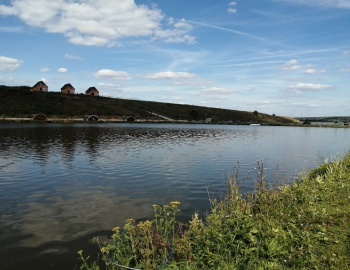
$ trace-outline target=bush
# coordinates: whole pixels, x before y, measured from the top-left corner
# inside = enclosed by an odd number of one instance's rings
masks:
[[[154,218],[149,221],[136,222],[129,218],[123,228],[115,228],[112,240],[102,244],[97,239],[102,255],[102,260],[108,269],[122,269],[126,268],[147,269],[347,269],[350,264],[350,254],[348,248],[350,240],[350,216],[348,212],[350,204],[350,156],[343,160],[321,166],[299,181],[289,186],[280,186],[269,190],[263,174],[264,168],[263,163],[258,163],[258,168],[256,189],[254,193],[244,195],[240,193],[235,177],[229,175],[227,183],[227,192],[222,200],[211,200],[211,212],[202,220],[196,212],[187,225],[179,222],[176,218],[180,202],[174,202],[164,206],[154,205]],[[90,265],[79,251],[82,262],[81,269],[100,269],[95,261]]]

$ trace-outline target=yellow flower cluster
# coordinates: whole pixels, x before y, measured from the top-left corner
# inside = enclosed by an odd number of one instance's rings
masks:
[[[174,201],[170,203],[172,207],[173,206],[176,206],[180,204],[180,202],[176,201]]]

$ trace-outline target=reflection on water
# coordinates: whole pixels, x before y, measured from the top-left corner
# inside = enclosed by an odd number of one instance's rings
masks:
[[[52,269],[73,268],[76,262],[75,252],[80,249],[84,249],[89,237],[109,231],[116,226],[122,226],[127,218],[142,219],[152,216],[152,203],[164,204],[174,200],[181,201],[182,218],[187,219],[198,209],[203,216],[209,207],[207,188],[218,195],[225,190],[225,176],[234,169],[239,169],[240,184],[244,192],[252,190],[255,174],[256,159],[262,160],[266,167],[266,176],[270,182],[278,181],[290,182],[300,171],[304,171],[319,164],[322,158],[346,153],[349,149],[349,129],[270,127],[194,125],[106,124],[0,124],[0,253],[6,255],[0,262],[0,269],[21,269],[23,265],[31,265],[33,269],[46,269],[49,264]],[[18,259],[18,252],[23,252],[27,255]],[[62,266],[62,257],[66,264]]]

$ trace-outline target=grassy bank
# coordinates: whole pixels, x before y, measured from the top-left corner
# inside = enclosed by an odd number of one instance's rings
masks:
[[[90,262],[79,252],[83,261],[80,269],[125,269],[119,265],[141,269],[349,269],[350,262],[350,153],[344,159],[323,165],[313,170],[293,185],[268,188],[263,173],[264,169],[262,165],[258,164],[256,192],[242,196],[233,177],[228,177],[227,195],[221,200],[211,200],[212,210],[203,220],[196,213],[187,224],[182,224],[175,218],[179,210],[179,202],[173,202],[165,206],[154,205],[154,219],[137,223],[133,220],[127,220],[124,228],[115,228],[112,238],[108,243],[99,243],[102,256],[99,262]]]
[[[6,120],[6,118],[33,118],[33,114],[44,114],[51,120],[56,118],[71,119],[80,119],[85,115],[97,115],[104,120],[113,119],[122,120],[124,116],[133,116],[137,119],[142,119],[146,121],[154,121],[167,119],[177,121],[205,121],[208,117],[215,123],[235,122],[242,123],[264,123],[276,125],[290,125],[300,122],[292,118],[266,114],[256,111],[254,107],[250,112],[190,105],[155,102],[130,99],[114,98],[99,96],[88,96],[83,94],[67,95],[56,92],[32,92],[30,87],[23,86],[19,87],[12,87],[0,85],[0,119]]]

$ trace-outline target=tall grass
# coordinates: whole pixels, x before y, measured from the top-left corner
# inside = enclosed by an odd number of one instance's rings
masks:
[[[183,224],[177,220],[176,215],[179,210],[179,202],[173,202],[164,206],[154,205],[154,219],[137,223],[133,219],[127,220],[124,228],[115,228],[111,240],[102,244],[97,240],[102,256],[100,262],[90,262],[79,252],[82,263],[80,269],[277,269],[350,269],[350,154],[343,159],[323,165],[313,170],[292,185],[285,185],[270,189],[265,181],[263,164],[258,164],[256,190],[250,194],[241,194],[234,175],[228,178],[227,191],[223,199],[211,199],[211,212],[203,219],[195,212],[188,224]]]

